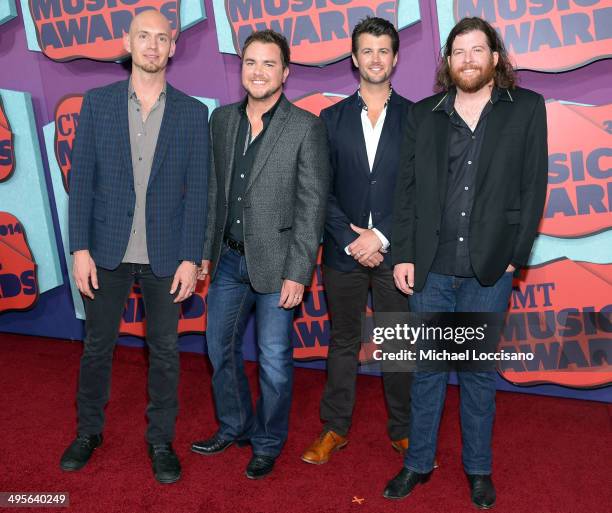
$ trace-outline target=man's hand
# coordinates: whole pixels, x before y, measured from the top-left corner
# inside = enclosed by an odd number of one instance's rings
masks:
[[[384,256],[379,252],[377,252],[368,258],[362,257],[357,260],[363,266],[372,268],[376,267],[380,265],[384,259]]]
[[[88,250],[78,250],[73,253],[73,276],[76,284],[80,292],[91,299],[95,298],[90,286],[90,280],[94,290],[99,289],[98,282],[96,265]]]
[[[406,294],[411,295],[415,292],[413,291],[414,283],[414,263],[403,263],[395,265],[393,273],[395,285],[401,291]]]
[[[372,229],[367,229],[355,226],[351,222],[350,226],[353,231],[359,234],[358,238],[348,246],[348,249],[353,258],[361,263],[362,258],[365,262],[382,249],[382,242]]]
[[[509,272],[514,273],[514,272],[516,268],[511,264],[509,264],[505,272]]]
[[[201,265],[198,269],[197,278],[197,280],[205,280],[209,273],[210,265],[210,260],[202,260]]]
[[[178,294],[174,299],[174,303],[178,303],[183,301],[192,295],[195,290],[197,278],[198,267],[193,262],[183,261],[176,270],[170,291],[170,295],[174,295],[178,288]]]
[[[286,309],[290,309],[298,305],[302,301],[304,290],[304,285],[288,279],[285,279],[282,285],[279,302],[278,306]]]

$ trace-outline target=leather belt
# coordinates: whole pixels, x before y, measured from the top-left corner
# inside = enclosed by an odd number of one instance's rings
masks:
[[[235,240],[227,237],[225,238],[224,239],[224,243],[231,249],[241,254],[242,255],[246,254],[245,253],[244,243]]]

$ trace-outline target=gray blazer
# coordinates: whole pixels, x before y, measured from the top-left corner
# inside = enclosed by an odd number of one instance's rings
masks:
[[[283,96],[269,125],[264,133],[247,184],[243,204],[244,211],[243,220],[245,254],[250,281],[256,292],[271,293],[280,291],[283,279],[289,279],[306,285],[310,284],[323,229],[329,184],[331,177],[326,133],[323,122],[317,117],[293,105]],[[208,221],[203,259],[211,260],[213,267],[211,277],[213,281],[220,255],[228,212],[228,200],[237,134],[240,119],[239,102],[218,108],[213,112],[210,122],[211,144],[208,207]]]

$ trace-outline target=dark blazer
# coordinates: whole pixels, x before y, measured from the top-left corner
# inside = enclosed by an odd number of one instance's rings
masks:
[[[367,227],[371,210],[373,225],[391,242],[393,198],[399,166],[400,146],[407,121],[407,115],[412,102],[393,92],[390,99],[372,170],[370,171],[361,119],[362,104],[357,93],[323,110],[320,117],[326,125],[330,148],[332,175],[325,226],[323,250],[323,262],[336,270],[348,272],[360,265],[346,253],[344,248],[359,236],[350,228],[349,223],[362,227]],[[391,267],[392,244],[383,261]]]
[[[129,239],[135,205],[135,196],[129,133],[128,110],[128,80],[88,91],[84,98],[72,155],[72,169],[70,181],[69,214],[70,251],[88,249],[97,265],[107,269],[115,269],[123,259]],[[152,270],[159,278],[172,275],[182,260],[201,261],[206,221],[208,146],[208,111],[204,105],[167,84],[165,109],[147,190],[146,213],[147,250]]]
[[[243,200],[243,221],[245,254],[250,281],[256,292],[271,293],[280,291],[283,279],[289,279],[306,285],[310,284],[322,232],[330,176],[327,142],[324,125],[319,118],[293,105],[283,96],[265,132],[249,175]],[[214,281],[228,214],[228,199],[234,162],[235,146],[240,117],[240,102],[215,109],[211,118],[211,162],[209,182],[209,209],[204,258],[212,261],[213,268],[211,277]]]
[[[508,95],[511,101],[497,101],[489,114],[475,182],[475,196],[470,220],[469,251],[473,271],[481,284],[486,286],[494,284],[503,274],[510,263],[518,268],[526,265],[542,214],[546,195],[548,165],[546,112],[543,96],[522,87],[510,90],[501,89],[499,94]],[[393,264],[410,262],[415,264],[415,291],[422,289],[436,253],[448,172],[448,136],[450,123],[444,110],[434,110],[446,96],[442,93],[423,100],[414,105],[409,118],[408,127],[402,147],[402,166],[399,174],[394,204],[394,222],[392,234]]]

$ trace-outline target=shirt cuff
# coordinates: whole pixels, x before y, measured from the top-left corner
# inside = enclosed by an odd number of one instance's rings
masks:
[[[389,240],[376,228],[373,227],[372,230],[377,236],[381,242],[382,243],[382,247],[380,251],[384,253],[387,252],[388,248],[389,248],[390,244]]]

